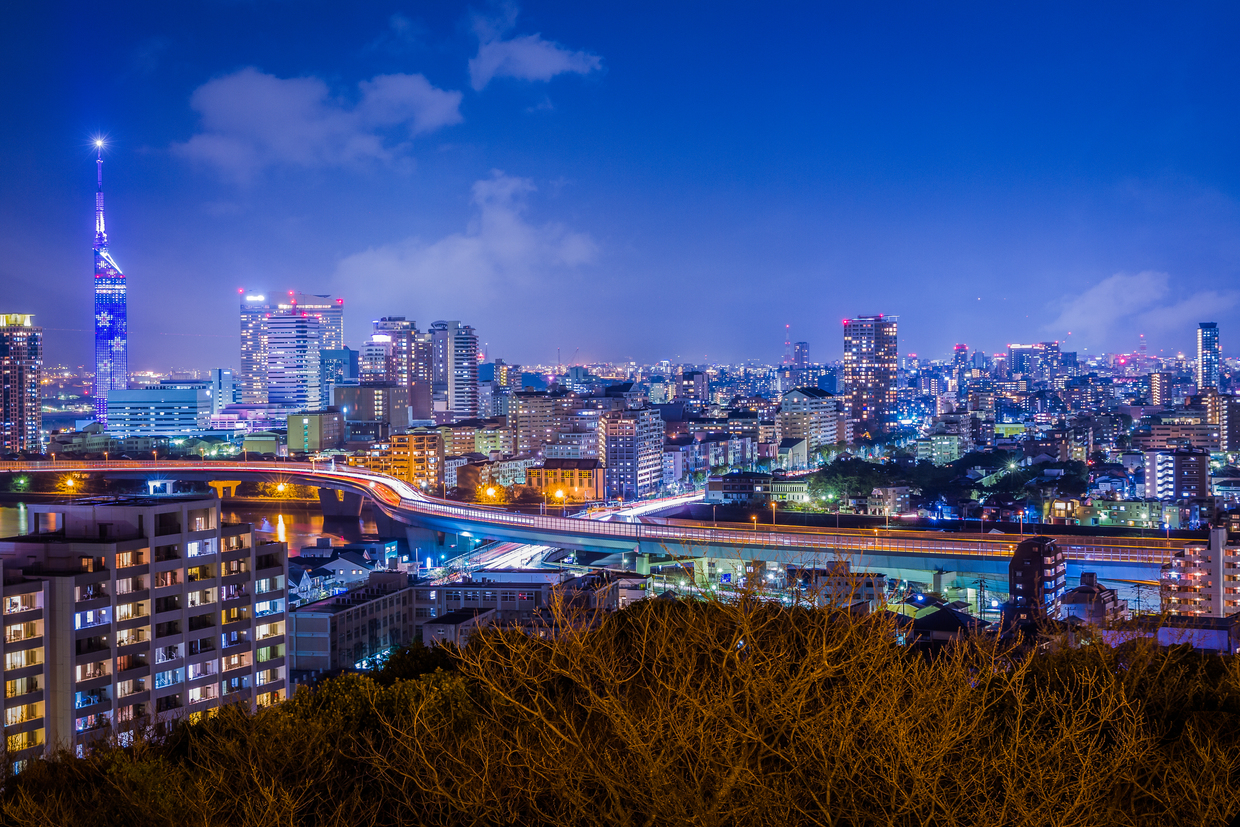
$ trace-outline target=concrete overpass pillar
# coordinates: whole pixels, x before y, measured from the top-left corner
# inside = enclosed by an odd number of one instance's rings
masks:
[[[324,517],[345,518],[360,516],[363,502],[362,495],[354,493],[325,488],[319,488],[318,493],[322,511]]]
[[[235,497],[237,486],[240,486],[240,481],[211,481],[207,483],[216,493],[217,497],[221,499]]]
[[[650,555],[638,552],[635,555],[635,572],[640,576],[650,576]]]

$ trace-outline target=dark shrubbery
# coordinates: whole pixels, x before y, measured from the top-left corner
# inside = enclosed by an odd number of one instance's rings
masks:
[[[1028,656],[976,642],[926,658],[896,645],[884,620],[771,605],[646,601],[578,633],[565,617],[557,641],[504,630],[477,635],[463,653],[412,651],[394,657],[375,677],[343,676],[253,716],[232,708],[203,723],[179,727],[168,739],[35,764],[7,784],[2,798],[5,823],[17,825],[405,825],[422,824],[691,825],[1215,825],[1240,807],[1240,671],[1235,660],[1133,643],[1115,650],[1101,645]]]

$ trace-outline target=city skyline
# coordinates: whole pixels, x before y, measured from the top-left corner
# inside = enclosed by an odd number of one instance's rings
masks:
[[[552,363],[556,348],[580,361],[778,362],[783,325],[822,362],[840,357],[832,319],[884,311],[902,316],[902,352],[949,355],[955,341],[998,351],[1007,341],[1063,340],[1065,348],[1091,354],[1133,350],[1144,332],[1152,353],[1193,352],[1193,326],[1204,317],[1235,325],[1239,178],[1230,150],[1235,93],[1220,80],[1236,61],[1219,35],[1235,12],[1217,7],[1156,21],[1145,10],[1120,20],[1053,9],[1035,22],[1008,13],[902,11],[878,26],[869,15],[800,10],[804,30],[728,14],[587,13],[553,5],[448,6],[417,11],[375,3],[345,12],[319,6],[294,20],[277,8],[231,8],[220,14],[136,4],[98,21],[81,14],[71,37],[50,36],[49,11],[21,8],[7,31],[9,69],[33,80],[15,92],[14,111],[27,127],[5,139],[13,195],[0,204],[9,249],[2,271],[14,310],[60,320],[48,328],[49,361],[87,363],[90,302],[80,295],[89,137],[107,134],[111,215],[125,243],[118,255],[131,284],[132,370],[161,369],[198,358],[235,368],[232,300],[239,286],[343,295],[351,306],[346,340],[356,346],[373,318],[461,319],[479,331],[480,348],[518,363]],[[113,46],[87,68],[70,54],[89,23]],[[983,64],[936,47],[930,33],[975,44]],[[636,320],[603,311],[637,300]],[[1135,49],[1158,71],[1122,60]]]

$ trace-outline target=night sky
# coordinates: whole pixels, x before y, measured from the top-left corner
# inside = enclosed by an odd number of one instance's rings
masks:
[[[943,358],[957,341],[992,353],[1010,342],[1056,339],[1081,352],[1131,350],[1144,332],[1154,353],[1191,349],[1197,321],[1219,321],[1225,354],[1240,342],[1240,58],[1236,4],[864,3],[528,3],[519,4],[240,2],[165,3],[10,3],[0,35],[6,110],[0,129],[0,312],[33,312],[46,330],[48,361],[85,364],[91,351],[94,135],[106,135],[105,184],[112,255],[129,276],[131,369],[238,365],[237,290],[331,292],[345,297],[349,344],[360,343],[379,314],[471,322],[493,356],[520,363],[593,360],[774,361],[780,357],[786,322],[816,360],[839,359],[843,316],[898,313],[902,351]]]

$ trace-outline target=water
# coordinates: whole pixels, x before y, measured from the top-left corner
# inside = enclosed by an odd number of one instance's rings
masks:
[[[330,536],[334,545],[371,538],[377,536],[377,527],[366,511],[361,518],[348,520],[334,519],[326,521],[317,507],[296,504],[262,503],[232,505],[224,502],[221,509],[222,519],[227,522],[246,522],[251,524],[257,541],[276,541],[288,543],[290,556],[297,556],[301,547],[313,545],[318,537]],[[6,503],[0,507],[0,537],[12,537],[25,532],[25,505],[18,503]]]

